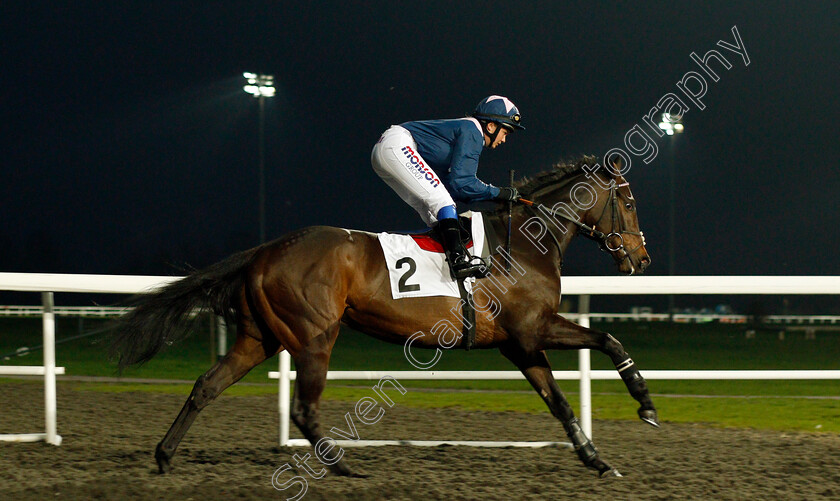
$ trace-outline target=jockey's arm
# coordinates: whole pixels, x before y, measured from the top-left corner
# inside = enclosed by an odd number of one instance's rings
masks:
[[[483,145],[477,138],[462,136],[453,149],[452,160],[450,166],[447,187],[453,199],[465,202],[491,200],[498,196],[499,188],[483,182],[477,178],[478,161]]]

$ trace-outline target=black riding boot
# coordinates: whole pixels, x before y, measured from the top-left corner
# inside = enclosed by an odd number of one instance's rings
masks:
[[[464,248],[461,243],[459,223],[457,219],[450,219],[448,218],[439,220],[438,229],[442,239],[446,255],[453,278],[459,280],[470,277],[483,278],[489,274],[489,271],[481,260],[477,262],[470,261]]]

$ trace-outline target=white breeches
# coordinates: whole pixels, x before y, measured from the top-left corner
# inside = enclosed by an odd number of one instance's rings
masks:
[[[431,226],[436,223],[438,211],[444,207],[456,204],[437,175],[420,155],[415,142],[409,131],[400,126],[394,125],[384,132],[372,150],[371,160],[374,171],[407,203],[416,210],[427,225]]]

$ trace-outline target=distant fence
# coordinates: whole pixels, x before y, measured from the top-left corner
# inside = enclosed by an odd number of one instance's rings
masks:
[[[591,321],[623,322],[632,321],[672,321],[690,323],[714,322],[739,324],[748,322],[753,318],[749,315],[734,314],[677,313],[672,315],[665,313],[603,313],[593,312],[588,315]],[[102,318],[117,317],[125,313],[128,308],[109,306],[54,306],[55,317]],[[761,317],[762,323],[775,324],[791,324],[840,325],[840,315],[766,315]],[[0,317],[21,317],[30,318],[41,317],[44,311],[43,306],[26,306],[0,305]],[[572,320],[577,320],[581,314],[574,312],[564,312],[563,316]]]
[[[126,308],[122,307],[92,306],[55,306],[53,309],[55,316],[60,317],[97,318],[102,318],[117,317],[125,313]],[[0,317],[22,317],[26,318],[41,317],[44,310],[44,306],[12,306],[0,305]]]

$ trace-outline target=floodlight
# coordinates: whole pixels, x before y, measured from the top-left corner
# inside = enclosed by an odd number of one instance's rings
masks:
[[[273,85],[273,75],[256,74],[248,72],[244,72],[242,76],[246,78],[247,84],[242,88],[247,92],[257,98],[264,97],[272,97],[275,95],[276,91]]]

